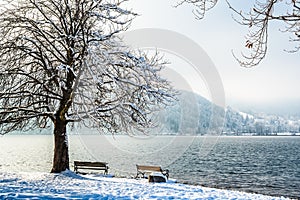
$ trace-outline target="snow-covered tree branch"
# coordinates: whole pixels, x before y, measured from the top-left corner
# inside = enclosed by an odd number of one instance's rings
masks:
[[[300,2],[295,0],[289,1],[285,1],[269,0],[265,2],[256,1],[252,8],[250,12],[239,11],[228,3],[230,9],[234,11],[236,15],[234,15],[240,17],[236,21],[240,24],[249,28],[249,32],[246,37],[246,42],[245,47],[249,49],[248,54],[242,54],[242,58],[236,57],[241,66],[248,67],[252,67],[258,65],[265,57],[267,52],[268,44],[268,32],[270,25],[271,21],[279,21],[284,23],[285,27],[281,31],[290,33],[290,41],[295,44],[295,49],[289,50],[291,52],[295,52],[299,51],[300,47]]]
[[[245,46],[247,49],[247,53],[242,53],[240,57],[233,54],[241,66],[248,67],[252,67],[258,65],[266,56],[268,45],[268,31],[271,21],[276,21],[283,22],[284,28],[281,29],[282,32],[290,34],[290,42],[294,43],[294,49],[286,50],[289,52],[298,52],[300,48],[300,0],[282,0],[284,1],[272,0],[262,1],[256,0],[248,10],[245,10],[245,7],[239,8],[233,5],[234,2],[227,1],[229,7],[234,13],[234,18],[240,25],[248,27],[249,32],[246,36],[246,41]],[[193,12],[197,19],[201,19],[205,16],[206,12],[215,6],[218,0],[183,0],[178,2],[178,6],[185,4],[191,4],[195,8]]]

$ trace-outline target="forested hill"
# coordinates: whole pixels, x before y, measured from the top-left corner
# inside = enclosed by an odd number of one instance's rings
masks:
[[[287,132],[292,133],[296,133],[300,132],[300,122],[299,118],[288,116],[282,116],[259,113],[247,113],[236,110],[230,107],[222,108],[212,103],[206,99],[194,93],[185,91],[181,91],[181,94],[178,103],[174,106],[161,113],[161,120],[164,125],[161,132],[177,134],[201,134],[199,135],[212,134],[237,135],[247,134],[249,133],[253,135],[268,135]]]
[[[226,107],[226,109],[217,106],[201,96],[191,92],[181,91],[179,97],[179,101],[173,106],[168,108],[160,113],[158,118],[156,119],[160,125],[157,129],[153,130],[154,134],[170,134],[183,135],[190,134],[205,135],[209,134],[214,135],[241,135],[245,134],[258,135],[274,135],[278,133],[300,133],[300,118],[298,117],[273,115],[262,113],[247,113],[239,111],[230,107]],[[21,132],[19,131],[11,134],[52,134],[52,128],[48,127],[47,129],[36,130],[32,130],[25,132]],[[99,134],[96,130],[92,130],[85,128],[73,128],[71,130],[71,134]]]

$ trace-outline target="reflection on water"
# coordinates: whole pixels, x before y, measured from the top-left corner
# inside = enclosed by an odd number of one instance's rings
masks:
[[[159,165],[170,170],[170,176],[182,182],[186,182],[192,184],[198,184],[213,187],[223,188],[255,192],[270,195],[300,198],[299,190],[300,186],[300,137],[214,137],[170,136],[150,137],[106,136],[88,135],[82,136],[76,135],[69,138],[71,168],[73,160],[98,161],[104,161],[109,163],[110,167],[110,172],[118,176],[124,176],[131,177],[135,176],[136,171],[135,164],[140,164]],[[7,135],[0,137],[0,171],[50,171],[51,167],[53,150],[53,137],[44,135],[32,136],[13,136]]]

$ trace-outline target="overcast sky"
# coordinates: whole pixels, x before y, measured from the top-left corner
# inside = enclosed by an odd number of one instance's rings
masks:
[[[292,49],[293,46],[288,42],[288,34],[284,34],[278,31],[280,27],[279,24],[271,24],[269,35],[269,41],[268,52],[266,57],[259,66],[249,69],[240,67],[231,54],[232,49],[238,55],[244,47],[245,41],[244,35],[248,30],[234,22],[231,15],[232,13],[224,1],[219,1],[216,7],[209,12],[205,17],[205,19],[200,21],[196,20],[191,12],[192,7],[188,6],[184,6],[176,9],[172,7],[175,1],[169,0],[131,0],[127,7],[141,15],[133,21],[130,30],[145,28],[160,28],[175,31],[188,37],[201,46],[211,59],[216,67],[221,77],[225,92],[227,104],[242,104],[246,105],[267,104],[271,104],[295,101],[300,99],[300,92],[297,90],[300,85],[300,75],[299,52],[292,54],[284,52],[284,49]],[[203,89],[203,95],[208,98],[205,89]],[[175,58],[174,65],[178,65]]]

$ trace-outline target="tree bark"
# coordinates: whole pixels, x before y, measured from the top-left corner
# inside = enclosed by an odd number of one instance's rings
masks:
[[[69,162],[68,139],[66,129],[67,124],[65,120],[58,119],[55,121],[54,136],[54,150],[53,167],[51,171],[51,173],[59,173],[61,172],[69,169]]]

